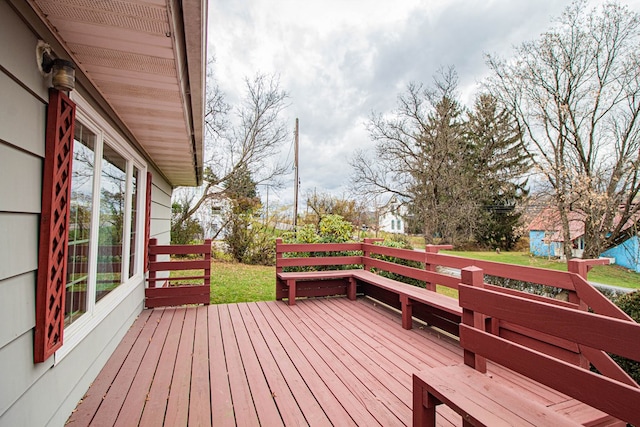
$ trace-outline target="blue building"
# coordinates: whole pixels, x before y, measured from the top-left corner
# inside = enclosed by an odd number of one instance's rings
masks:
[[[529,227],[530,251],[534,256],[564,258],[564,241],[561,224],[557,213],[552,209],[546,209],[533,220]],[[611,258],[619,265],[636,272],[640,272],[640,239],[635,228],[626,233],[626,238],[621,239],[620,243],[602,253],[601,257]],[[572,256],[581,258],[584,248],[584,214],[577,212],[571,212],[569,219],[572,252]]]

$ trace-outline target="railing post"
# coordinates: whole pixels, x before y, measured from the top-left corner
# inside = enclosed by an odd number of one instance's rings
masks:
[[[438,264],[431,263],[429,259],[429,254],[436,254],[442,249],[453,249],[453,245],[434,245],[430,244],[425,246],[425,270],[435,272]],[[436,292],[436,283],[426,282],[426,289]]]
[[[586,281],[588,280],[588,272],[596,265],[609,265],[609,260],[605,258],[601,259],[570,259],[567,264],[569,273],[574,273],[581,277]],[[569,302],[571,302],[579,305],[582,310],[587,310],[587,304],[582,301],[575,290],[569,293]]]
[[[484,288],[484,275],[482,269],[474,266],[472,266],[461,269],[461,282],[464,284],[475,287]],[[462,320],[465,325],[484,331],[485,329],[485,317],[482,313],[478,313],[463,307],[463,315]],[[464,363],[469,366],[483,373],[486,373],[486,359],[464,348],[463,345],[464,353]]]
[[[211,265],[212,239],[205,239],[204,244],[206,246],[206,250],[204,253],[204,260],[207,261],[207,267],[204,271],[204,284],[210,287],[211,277]]]
[[[376,241],[379,241],[379,239],[366,238],[363,240],[363,269],[367,271],[370,271],[372,267],[369,265],[368,260],[370,257],[370,251],[366,250],[364,247],[364,245],[369,244],[371,244]]]
[[[153,265],[157,260],[157,255],[150,250],[148,250],[148,264],[149,269],[148,273],[149,283],[149,287],[156,287],[156,281],[151,279],[156,279],[156,273],[155,269],[151,269],[151,265]],[[158,241],[157,238],[149,238],[149,249],[154,246],[156,246]]]
[[[282,253],[280,249],[280,245],[282,245],[283,241],[281,238],[277,238],[276,241],[276,274],[282,272],[283,268],[280,261],[283,258]]]

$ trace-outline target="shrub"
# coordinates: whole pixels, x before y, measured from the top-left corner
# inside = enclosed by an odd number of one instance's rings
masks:
[[[378,243],[379,245],[389,247],[412,250],[413,248],[406,236],[398,235],[394,235],[390,239],[386,239],[382,242]],[[388,278],[420,287],[425,288],[426,284],[425,282],[395,273],[382,270],[376,272],[384,277]],[[419,262],[388,256],[373,254],[372,257],[397,264],[421,269],[425,268],[424,264]]]
[[[636,291],[630,293],[624,294],[617,297],[614,301],[616,305],[637,322],[640,322],[640,291]],[[640,384],[640,362],[615,355],[611,356],[636,382]]]
[[[287,243],[341,243],[350,242],[353,230],[353,226],[350,222],[346,221],[339,215],[325,215],[321,220],[317,229],[314,225],[310,224],[303,225],[298,227],[297,232],[288,232],[283,235],[283,241]],[[285,271],[320,271],[327,270],[348,269],[360,267],[353,265],[290,267],[285,268]],[[317,256],[322,257],[359,255],[359,251],[335,251],[331,252],[314,252],[298,253],[294,255],[297,257],[313,257]]]
[[[275,237],[264,230],[262,228],[256,227],[257,229],[243,255],[242,262],[246,264],[259,265],[275,265],[276,254],[275,247]]]

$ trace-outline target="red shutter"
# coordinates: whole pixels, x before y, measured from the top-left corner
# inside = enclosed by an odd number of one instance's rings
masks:
[[[34,359],[35,363],[44,362],[63,344],[65,286],[66,280],[71,184],[75,115],[75,105],[64,93],[50,88],[47,116],[45,155],[43,178],[38,269],[36,295],[36,317],[34,351]]]
[[[144,266],[145,264],[144,272],[147,273],[149,265],[148,251],[150,236],[150,219],[151,203],[152,181],[152,176],[151,172],[147,172],[146,186],[145,211],[145,228],[144,255]]]

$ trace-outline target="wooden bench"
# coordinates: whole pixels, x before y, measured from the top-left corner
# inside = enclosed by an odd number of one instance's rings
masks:
[[[554,389],[565,395],[582,403],[585,410],[602,411],[599,420],[590,419],[590,426],[597,421],[610,425],[640,424],[640,387],[610,359],[607,352],[640,361],[640,325],[624,315],[612,310],[615,318],[553,303],[483,288],[483,271],[476,267],[463,269],[462,281],[469,285],[459,285],[459,300],[463,310],[463,323],[460,327],[460,341],[464,351],[464,365],[434,368],[413,374],[413,426],[436,426],[436,405],[445,404],[462,416],[463,425],[485,426],[518,425],[544,426],[579,425],[574,418],[559,414],[556,407],[549,407],[516,393],[497,378],[485,375],[487,359]],[[500,322],[519,326],[521,332],[529,331],[532,341],[570,341],[585,354],[603,375],[589,371],[589,364],[574,364],[552,356],[522,343],[518,343],[501,336],[498,330]]]
[[[354,270],[328,270],[326,271],[288,272],[282,273],[277,273],[277,279],[283,282],[288,289],[288,305],[295,305],[295,300],[298,295],[298,285],[312,287],[319,282],[326,281],[333,281],[343,279],[348,281],[346,293],[349,299],[355,300],[356,296],[356,285],[353,276]],[[332,293],[339,294],[343,294],[342,287],[338,285],[334,291],[325,286],[315,295],[305,292],[305,296],[328,296]]]
[[[289,305],[295,305],[296,298],[344,295],[353,300],[358,292],[363,295],[367,295],[402,311],[402,326],[407,329],[411,329],[414,317],[457,336],[462,310],[455,299],[435,292],[435,284],[432,291],[395,280],[373,273],[370,269],[378,271],[387,271],[422,281],[433,280],[444,283],[459,282],[454,278],[418,268],[410,267],[379,259],[374,256],[389,256],[399,259],[415,261],[424,261],[425,253],[373,245],[373,239],[369,239],[362,243],[331,244],[283,244],[281,240],[276,241],[276,300],[287,298]],[[336,269],[316,271],[283,271],[288,267],[332,267],[362,264],[363,268]],[[321,254],[344,252],[344,251],[361,252],[363,255],[340,256],[317,256]],[[316,256],[301,256],[287,257],[283,255],[304,253]]]
[[[458,326],[461,320],[462,310],[456,299],[432,291],[395,280],[364,270],[358,270],[353,272],[352,276],[356,283],[360,282],[376,286],[376,290],[368,290],[370,295],[376,295],[379,299],[384,300],[391,305],[396,305],[387,298],[381,297],[379,291],[384,290],[396,296],[399,302],[402,315],[402,327],[411,330],[413,321],[414,311],[421,310],[420,315],[415,316],[428,323],[455,335],[458,335]]]
[[[203,304],[208,305],[210,301],[211,251],[211,240],[205,240],[203,244],[197,245],[157,245],[157,239],[150,239],[148,250],[149,260],[148,286],[145,290],[145,308],[191,304]],[[189,276],[170,278],[170,272],[175,271],[185,271],[194,269],[200,273]],[[174,260],[166,260],[165,258],[172,255],[183,255],[189,258]],[[202,282],[202,284],[175,284],[171,282]],[[192,259],[196,255],[201,259]],[[164,255],[164,259],[158,259]]]

